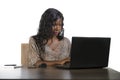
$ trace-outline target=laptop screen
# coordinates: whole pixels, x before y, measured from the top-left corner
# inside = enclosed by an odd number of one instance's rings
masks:
[[[76,68],[90,68],[94,67],[92,68],[99,67],[107,67],[108,65],[109,54],[110,44],[110,38],[106,37],[72,37],[72,41],[71,52],[71,67]]]

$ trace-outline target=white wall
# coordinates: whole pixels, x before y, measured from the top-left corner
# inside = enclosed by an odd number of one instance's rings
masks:
[[[64,14],[65,20],[64,22],[65,26],[64,25],[65,31],[65,36],[67,36],[70,40],[72,36],[95,36],[110,37],[112,38],[111,42],[111,46],[109,62],[109,67],[110,67],[116,70],[120,71],[120,62],[119,64],[120,58],[120,54],[119,56],[120,51],[119,47],[120,43],[120,38],[119,34],[120,34],[119,30],[120,24],[120,1],[118,0],[0,0],[0,64],[14,63],[19,64],[20,64],[21,50],[21,43],[26,43],[29,41],[29,37],[32,35],[36,34],[37,32],[38,27],[40,18],[42,14],[46,9],[51,7],[55,8],[59,10]]]

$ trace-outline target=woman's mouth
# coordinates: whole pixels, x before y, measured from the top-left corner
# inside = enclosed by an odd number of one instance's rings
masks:
[[[54,31],[54,34],[58,35],[59,31]]]

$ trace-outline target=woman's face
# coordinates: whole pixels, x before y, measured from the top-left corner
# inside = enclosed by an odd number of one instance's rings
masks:
[[[59,19],[54,22],[54,27],[53,25],[52,29],[55,37],[56,36],[59,34],[62,29],[62,19]]]

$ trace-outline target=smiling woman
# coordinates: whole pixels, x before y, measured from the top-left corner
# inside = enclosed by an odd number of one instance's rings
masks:
[[[64,37],[63,24],[63,22],[64,18],[62,13],[56,9],[52,8],[50,8],[46,10],[43,14],[40,21],[38,33],[35,35],[30,37],[29,44],[29,50],[28,61],[29,61],[28,63],[29,67],[32,66],[38,67],[42,64],[44,63],[50,66],[52,66],[58,64],[63,64],[71,59],[69,59],[70,47],[70,42],[68,38]]]

